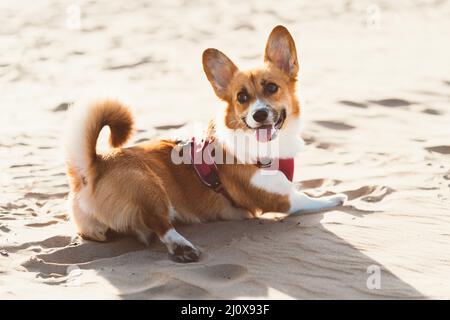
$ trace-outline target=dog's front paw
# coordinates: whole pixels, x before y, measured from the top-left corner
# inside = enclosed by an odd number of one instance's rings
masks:
[[[172,252],[169,253],[169,257],[172,261],[180,263],[187,263],[200,261],[199,260],[201,254],[201,251],[193,246],[192,247],[184,244],[176,244]]]
[[[339,206],[344,204],[348,199],[347,195],[343,194],[335,194],[337,195],[330,196],[329,199],[333,206]]]

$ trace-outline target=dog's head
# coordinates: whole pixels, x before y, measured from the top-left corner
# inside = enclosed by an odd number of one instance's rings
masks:
[[[300,112],[300,106],[295,93],[297,76],[299,68],[296,49],[294,41],[287,29],[282,26],[277,26],[271,32],[266,45],[264,60],[265,64],[263,68],[254,69],[249,71],[241,71],[236,66],[226,55],[216,49],[206,49],[203,54],[203,64],[204,70],[217,96],[228,104],[223,117],[223,124],[226,130],[243,130],[248,134],[252,134],[258,143],[263,143],[273,141],[283,129],[287,126],[288,122],[298,120]]]

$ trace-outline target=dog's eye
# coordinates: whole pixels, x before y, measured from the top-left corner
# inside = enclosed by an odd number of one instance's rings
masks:
[[[278,85],[277,85],[274,83],[267,83],[264,88],[264,91],[268,94],[272,94],[276,93],[278,89]]]
[[[238,102],[242,104],[246,103],[247,101],[248,103],[249,98],[248,94],[245,92],[242,91],[238,93],[237,98]]]

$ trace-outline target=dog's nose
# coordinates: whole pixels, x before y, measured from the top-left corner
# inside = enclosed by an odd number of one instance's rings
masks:
[[[269,114],[267,109],[258,109],[260,110],[256,110],[252,115],[253,119],[257,122],[263,122],[267,119]]]

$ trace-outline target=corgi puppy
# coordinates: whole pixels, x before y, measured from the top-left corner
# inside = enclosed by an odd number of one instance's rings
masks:
[[[292,214],[307,211],[314,211],[341,205],[347,198],[342,194],[319,198],[312,198],[298,191],[292,181],[292,174],[258,165],[262,158],[269,162],[278,159],[291,161],[303,143],[300,137],[300,105],[296,95],[296,80],[299,68],[295,43],[285,26],[277,26],[272,31],[266,44],[263,68],[243,72],[224,54],[216,49],[206,49],[203,54],[203,65],[205,73],[217,96],[225,102],[225,107],[209,125],[204,141],[214,142],[215,152],[225,154],[227,159],[232,159],[231,163],[194,164],[174,162],[174,156],[187,145],[196,148],[197,143],[183,144],[174,140],[162,140],[145,143],[126,148],[121,147],[129,138],[133,129],[133,119],[128,107],[115,100],[103,100],[73,112],[67,145],[67,172],[70,182],[70,194],[69,199],[71,215],[82,237],[98,241],[107,241],[106,233],[109,229],[121,233],[133,234],[147,245],[154,234],[166,245],[170,259],[179,262],[193,262],[199,260],[200,252],[195,246],[176,231],[174,226],[179,222],[190,223],[211,221],[254,218],[265,212],[282,212]],[[105,126],[109,126],[111,151],[101,154],[96,153],[96,144],[100,131]]]

